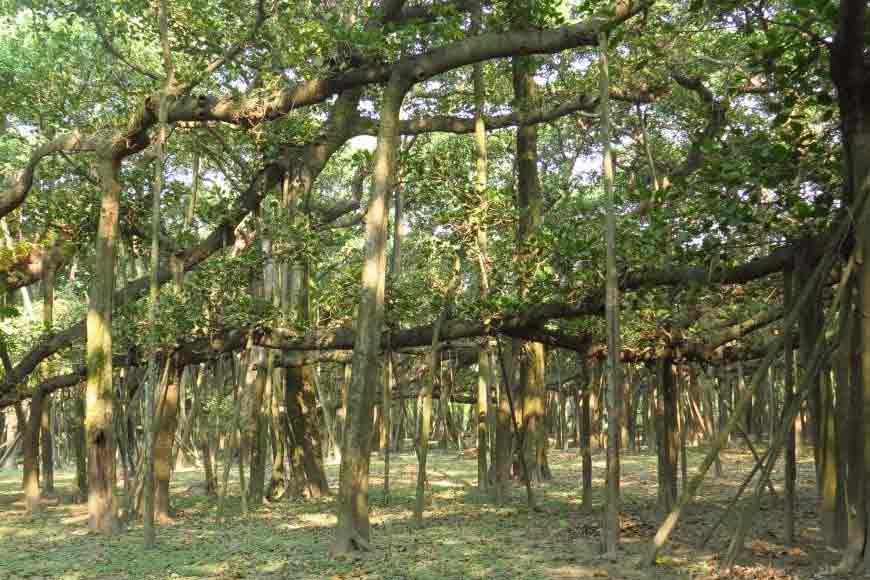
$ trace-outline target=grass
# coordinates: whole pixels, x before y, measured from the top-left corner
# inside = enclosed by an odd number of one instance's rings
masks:
[[[729,518],[707,551],[696,546],[752,466],[750,454],[730,449],[725,458],[725,477],[705,483],[699,502],[687,511],[671,546],[655,571],[641,570],[638,560],[655,530],[656,460],[653,455],[626,455],[623,459],[623,512],[622,553],[613,561],[598,556],[598,512],[584,513],[580,506],[578,461],[575,452],[550,451],[554,480],[535,489],[541,513],[527,514],[523,486],[517,483],[507,504],[499,507],[462,482],[476,482],[476,460],[473,453],[432,452],[431,486],[423,530],[413,527],[413,499],[416,464],[412,453],[392,456],[390,502],[386,506],[382,489],[383,464],[378,458],[372,462],[371,503],[373,551],[358,558],[335,560],[327,556],[335,519],[334,498],[278,502],[261,506],[252,513],[241,516],[238,497],[229,497],[225,522],[215,522],[216,501],[187,491],[203,477],[194,468],[178,470],[172,483],[176,522],[158,529],[158,548],[145,553],[140,522],[133,522],[117,537],[105,537],[87,532],[86,506],[48,500],[44,514],[34,520],[24,516],[19,471],[0,471],[0,579],[133,580],[210,578],[215,579],[424,579],[711,578],[805,578],[836,561],[836,557],[819,542],[811,459],[802,463],[799,479],[802,493],[799,517],[799,550],[781,544],[780,502],[765,496],[755,530],[748,538],[745,566],[727,573],[719,570],[716,552],[726,544],[736,516]],[[595,455],[595,506],[600,507],[604,456]],[[56,476],[60,495],[72,492],[72,473],[61,469]],[[690,469],[700,462],[702,451],[690,450]],[[330,481],[335,486],[338,467],[329,465]],[[781,481],[775,481],[781,497]]]

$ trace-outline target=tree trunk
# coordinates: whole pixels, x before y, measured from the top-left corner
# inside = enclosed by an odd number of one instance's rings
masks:
[[[339,490],[337,503],[338,515],[336,534],[331,547],[332,555],[346,554],[356,549],[368,549],[369,542],[368,488],[373,395],[378,379],[378,357],[383,319],[386,263],[387,213],[387,198],[394,182],[396,158],[399,139],[398,126],[399,114],[404,97],[410,85],[396,72],[383,92],[377,150],[375,157],[373,185],[366,218],[365,264],[362,277],[362,287],[353,356],[352,385],[349,390],[346,422],[343,435]]]
[[[91,530],[112,535],[118,532],[117,507],[115,495],[116,472],[115,461],[115,443],[113,421],[113,400],[112,321],[115,278],[115,261],[118,232],[120,184],[118,178],[120,163],[107,152],[102,152],[97,167],[102,189],[102,202],[96,244],[96,254],[87,323],[87,384],[86,435],[88,450],[88,502],[89,526]]]
[[[607,498],[604,517],[603,549],[604,553],[614,553],[618,550],[620,521],[620,430],[622,409],[621,392],[623,380],[620,362],[621,348],[619,291],[616,264],[616,212],[614,194],[614,179],[611,155],[609,92],[608,38],[606,32],[599,32],[600,55],[600,127],[603,150],[603,173],[607,207],[605,236],[606,242],[606,294],[605,303],[606,317],[608,385],[607,392],[608,432],[607,459]]]
[[[844,204],[857,207],[865,201],[870,185],[870,105],[866,89],[870,76],[866,63],[866,2],[859,0],[844,0],[840,5],[839,27],[831,51],[831,73],[838,92],[845,161]],[[850,414],[862,428],[860,436],[854,427],[850,431],[849,457],[850,481],[859,486],[861,463],[858,456],[861,445],[856,439],[863,437],[863,506],[855,505],[862,493],[854,489],[855,500],[850,502],[859,511],[863,508],[863,521],[855,514],[854,526],[863,526],[866,538],[870,505],[870,269],[866,262],[870,257],[870,224],[865,209],[859,213],[855,231],[856,284],[858,291],[855,301],[860,316],[854,319],[851,368],[855,370],[850,380]],[[865,567],[870,570],[870,537],[863,546]],[[863,416],[859,422],[856,406],[859,396],[862,400]],[[845,562],[857,568],[858,558],[855,552],[852,562]],[[859,395],[859,383],[864,391]],[[857,545],[846,554],[857,550]],[[801,352],[804,347],[801,334]]]
[[[179,385],[182,369],[176,368],[174,361],[168,361],[168,367],[164,372],[164,378],[160,382],[160,387],[155,416],[154,468],[155,488],[154,502],[155,506],[155,520],[160,523],[167,523],[172,521],[170,508],[170,486],[173,464],[172,452],[177,426],[179,398]]]
[[[20,403],[16,403],[14,407],[14,414],[7,415],[7,419],[5,427],[6,439],[9,447],[4,450],[3,461],[0,465],[0,469],[16,469],[18,452],[22,446],[22,442],[26,428],[25,422],[21,419],[24,415]]]
[[[281,407],[284,399],[281,387],[285,379],[285,369],[273,369],[271,376],[267,376],[267,388],[270,393],[269,402],[269,416],[272,434],[272,464],[267,496],[271,501],[281,497],[290,489],[290,479],[286,464],[287,453],[286,440],[281,421]]]
[[[512,357],[504,358],[508,353],[503,353],[494,355],[503,359],[498,362],[506,369],[498,388],[498,406],[496,410],[495,448],[492,468],[494,475],[496,503],[502,504],[510,490],[511,480],[510,471],[513,446],[513,437],[511,429],[511,412],[507,390],[513,388],[512,384],[514,375]]]
[[[384,437],[382,448],[384,463],[384,500],[388,505],[390,496],[390,455],[392,423],[391,419],[392,409],[392,392],[394,383],[393,370],[392,353],[388,352],[385,356],[384,365],[384,373],[382,391],[382,407],[384,410],[383,427]]]
[[[40,438],[41,476],[42,493],[49,494],[54,494],[55,490],[54,485],[54,440],[52,432],[52,396],[49,394],[44,397],[40,422],[41,440]]]
[[[23,472],[23,484],[25,496],[25,504],[26,514],[34,516],[41,512],[41,498],[39,482],[39,452],[40,432],[44,395],[41,391],[37,391],[31,399],[30,408],[30,415],[25,433]]]
[[[585,510],[592,511],[592,470],[591,447],[591,424],[590,399],[592,388],[599,380],[601,365],[594,362],[591,382],[583,388],[581,397],[579,446],[582,466],[582,504]]]
[[[87,456],[86,433],[85,420],[86,416],[85,411],[85,400],[82,393],[78,392],[73,399],[74,415],[74,426],[72,436],[75,456],[76,470],[76,485],[81,502],[88,496],[88,479]]]
[[[517,238],[520,273],[521,295],[528,295],[534,261],[532,241],[542,221],[542,198],[538,173],[537,126],[520,123],[516,131],[517,202],[519,217]],[[521,342],[519,362],[520,392],[522,404],[522,425],[524,430],[525,449],[519,451],[525,454],[525,462],[529,470],[528,476],[531,481],[537,482],[547,478],[545,407],[546,394],[545,377],[545,354],[543,344],[535,342]],[[513,57],[512,62],[513,88],[517,111],[522,115],[532,110],[537,104],[537,86],[534,80],[535,67],[533,59],[528,57]]]
[[[795,431],[793,422],[785,440],[785,473],[784,510],[785,542],[792,545],[795,540],[795,520],[797,467],[796,458],[796,442]],[[789,408],[795,395],[794,380],[794,352],[793,327],[783,328],[784,340],[784,408]],[[788,268],[783,272],[784,284],[784,311],[791,311],[793,304],[792,269]]]
[[[679,449],[676,420],[677,406],[676,386],[674,377],[673,364],[669,358],[661,358],[658,362],[658,372],[659,376],[658,385],[658,399],[656,403],[656,424],[658,459],[658,496],[657,511],[662,518],[673,509],[677,495],[677,456]]]
[[[488,431],[489,410],[488,406],[493,376],[491,348],[489,339],[485,338],[480,342],[478,356],[477,417],[476,421],[477,441],[478,489],[482,492],[488,488],[489,469],[488,462],[490,435]],[[473,64],[472,77],[475,99],[474,133],[475,195],[482,204],[485,200],[488,183],[488,153],[485,120],[486,88],[482,63]],[[476,241],[478,256],[480,297],[485,300],[489,294],[488,241],[487,232],[483,224],[477,228]],[[482,30],[482,8],[480,2],[475,2],[472,9],[471,17],[472,33],[479,34]]]
[[[316,398],[313,382],[313,366],[305,366],[286,369],[285,399],[290,424],[295,444],[289,453],[293,456],[293,464],[302,466],[305,489],[309,497],[316,498],[329,494],[328,485],[323,465],[321,441],[316,422]]]

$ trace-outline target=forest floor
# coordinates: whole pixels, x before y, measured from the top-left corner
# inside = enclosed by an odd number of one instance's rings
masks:
[[[0,579],[124,580],[209,578],[214,579],[462,579],[467,578],[530,579],[619,578],[808,579],[822,576],[839,557],[820,543],[811,457],[801,462],[798,480],[800,489],[796,548],[782,544],[782,476],[774,476],[779,500],[765,494],[754,530],[748,536],[742,564],[729,572],[719,568],[719,552],[725,550],[738,513],[732,511],[705,550],[698,546],[753,465],[750,453],[731,448],[724,454],[724,477],[706,481],[696,502],[687,510],[656,570],[642,570],[639,560],[655,530],[656,458],[650,454],[624,454],[622,488],[624,496],[621,553],[613,560],[598,556],[599,515],[581,510],[579,488],[580,469],[576,451],[550,451],[554,480],[534,488],[540,511],[529,516],[525,508],[525,488],[517,481],[507,504],[498,508],[475,490],[476,460],[473,452],[432,452],[430,476],[431,491],[423,530],[413,529],[413,498],[417,464],[413,452],[392,456],[390,504],[384,505],[382,460],[373,458],[371,487],[372,551],[357,558],[331,560],[327,552],[335,521],[334,498],[279,502],[264,505],[243,517],[237,496],[229,498],[225,522],[215,522],[216,501],[194,493],[202,474],[193,468],[179,470],[173,480],[175,522],[158,529],[158,548],[150,553],[143,550],[141,523],[131,523],[124,533],[112,538],[87,533],[86,505],[65,503],[62,496],[72,494],[72,474],[61,470],[56,477],[60,500],[48,498],[45,513],[34,521],[24,516],[19,471],[0,471]],[[594,455],[594,503],[597,509],[602,504],[604,455]],[[690,475],[703,456],[702,449],[689,449]],[[336,486],[337,465],[329,465],[331,483]]]

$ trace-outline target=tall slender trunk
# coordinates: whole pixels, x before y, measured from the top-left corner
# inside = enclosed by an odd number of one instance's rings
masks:
[[[492,469],[494,473],[496,503],[502,504],[510,490],[511,480],[510,470],[513,445],[513,434],[511,428],[511,413],[508,390],[513,388],[514,378],[513,359],[507,352],[493,355],[499,358],[498,364],[506,370],[498,384],[498,398],[495,416],[495,450]]]
[[[612,553],[618,551],[619,535],[620,487],[619,427],[621,422],[621,400],[622,374],[620,364],[621,342],[619,316],[619,292],[616,265],[616,214],[614,194],[614,181],[611,151],[609,93],[608,46],[607,32],[599,32],[600,56],[600,80],[601,140],[603,147],[603,170],[607,212],[605,233],[606,245],[606,288],[605,307],[606,313],[608,382],[607,395],[608,429],[607,462],[607,498],[604,515],[603,552]]]
[[[30,515],[38,515],[41,511],[41,498],[39,482],[39,447],[41,420],[44,401],[44,393],[38,390],[31,399],[30,406],[30,416],[26,426],[23,459],[23,484],[25,496],[25,510]]]
[[[25,420],[19,418],[23,416],[23,411],[20,403],[16,403],[14,407],[14,413],[8,414],[5,427],[6,441],[8,446],[0,456],[0,469],[14,469],[16,465],[18,453],[22,446],[22,442],[26,428]]]
[[[522,427],[524,431],[525,449],[518,451],[525,454],[525,462],[529,470],[528,478],[534,482],[549,478],[546,456],[547,443],[545,417],[546,388],[545,383],[545,354],[543,344],[535,342],[521,342],[519,359],[520,391],[522,406]],[[519,216],[517,238],[520,275],[521,295],[528,295],[534,261],[532,239],[542,223],[542,195],[538,173],[537,126],[520,123],[516,131],[517,205]],[[537,86],[534,80],[535,65],[532,57],[513,57],[512,62],[513,90],[517,108],[521,116],[528,114],[537,104]]]
[[[386,268],[387,198],[394,182],[396,158],[399,140],[398,123],[401,106],[410,84],[396,71],[383,92],[377,148],[375,157],[373,185],[366,218],[365,262],[362,277],[362,291],[360,299],[353,358],[352,386],[349,390],[346,422],[343,436],[338,501],[338,521],[331,551],[333,555],[345,554],[356,549],[368,549],[369,539],[368,489],[373,395],[378,373],[378,358],[384,310],[384,295]]]
[[[52,432],[52,422],[53,400],[50,394],[45,396],[42,408],[40,423],[40,430],[41,436],[40,441],[41,479],[42,491],[46,494],[53,494],[55,490],[54,485],[54,440]]]
[[[476,421],[477,443],[478,489],[483,492],[488,488],[489,478],[489,400],[493,376],[491,346],[488,337],[480,341],[478,355],[478,373]],[[485,204],[488,184],[488,150],[485,121],[486,89],[482,63],[475,63],[472,70],[472,78],[475,102],[474,133],[474,185],[476,197],[480,204]],[[486,299],[489,293],[489,270],[488,239],[486,227],[482,224],[478,228],[476,234],[476,248],[478,253],[479,289],[481,299]],[[472,33],[478,34],[482,33],[483,19],[481,2],[477,1],[473,6],[471,16]]]
[[[160,383],[160,390],[155,414],[154,467],[154,516],[156,521],[163,523],[171,521],[170,502],[170,484],[174,459],[172,453],[178,421],[179,387],[182,369],[178,368],[174,361],[168,360]]]
[[[792,423],[786,436],[785,443],[785,487],[784,496],[785,542],[791,544],[795,542],[795,506],[796,496],[795,489],[797,474],[796,452],[794,423]],[[795,395],[794,388],[794,338],[793,327],[783,328],[784,340],[784,385],[784,408],[789,408]],[[793,296],[792,269],[788,268],[783,272],[784,284],[784,309],[789,312],[792,308]]]
[[[42,465],[41,475],[43,492],[47,494],[54,494],[54,440],[52,432],[52,394],[47,394],[44,399],[40,424],[41,433],[40,450]],[[54,303],[55,265],[46,260],[43,282],[43,328],[45,333],[51,333],[54,321]],[[48,362],[47,367],[50,375],[52,365]]]
[[[165,0],[160,0],[158,14],[160,37],[165,77],[158,105],[158,115],[159,133],[156,141],[157,157],[153,182],[152,199],[151,250],[149,289],[151,304],[149,316],[151,331],[155,338],[159,304],[159,282],[158,278],[161,199],[164,177],[168,131],[168,93],[174,82],[174,71],[170,49],[168,27],[168,8]],[[150,377],[146,378],[144,385],[145,418],[144,425],[145,448],[144,469],[144,543],[146,549],[154,547],[155,541],[154,519],[161,508],[157,503],[164,500],[163,512],[159,514],[162,519],[169,519],[168,475],[166,479],[165,497],[159,499],[157,495],[162,492],[156,488],[155,462],[156,452],[154,448],[159,434],[155,430],[155,413],[154,396],[158,374],[158,365],[156,360],[152,360]],[[169,440],[169,451],[171,454],[172,440]]]
[[[88,502],[89,526],[91,530],[109,534],[117,533],[118,525],[115,492],[116,477],[113,408],[112,322],[116,249],[118,234],[120,183],[118,179],[120,163],[109,151],[101,151],[96,166],[102,189],[102,201],[96,243],[96,253],[87,322],[87,384],[86,435],[88,450]]]
[[[582,504],[585,510],[592,511],[592,470],[591,447],[591,417],[590,400],[592,389],[600,379],[602,365],[595,362],[593,366],[591,381],[582,388],[579,423],[580,427],[579,436],[579,448],[581,457],[582,479]]]
[[[88,495],[88,479],[86,434],[85,421],[86,416],[85,407],[85,400],[82,391],[78,389],[73,398],[73,420],[74,424],[72,432],[72,443],[74,448],[76,476],[75,474],[75,481],[80,501],[83,501]]]
[[[384,373],[382,391],[382,408],[384,413],[383,422],[383,430],[385,437],[382,448],[384,463],[384,500],[388,505],[390,496],[390,456],[392,423],[391,419],[392,409],[392,392],[394,381],[393,372],[392,353],[387,352],[384,361]]]
[[[418,460],[418,466],[416,482],[414,515],[416,526],[421,527],[423,523],[423,515],[425,499],[425,489],[427,474],[427,463],[432,421],[432,397],[436,387],[440,387],[441,377],[441,356],[439,338],[441,325],[444,317],[440,316],[434,328],[429,365],[429,378],[421,387],[418,399],[418,423],[416,451]]]
[[[658,456],[658,497],[657,510],[662,518],[672,510],[677,496],[677,455],[679,450],[676,420],[677,416],[677,405],[676,386],[672,360],[664,356],[658,360],[658,399],[656,403],[657,413],[656,427]]]

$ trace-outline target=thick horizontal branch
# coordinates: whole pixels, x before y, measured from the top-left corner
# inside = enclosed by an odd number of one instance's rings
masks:
[[[572,303],[551,302],[533,305],[517,313],[507,315],[488,324],[479,321],[461,320],[447,320],[441,325],[440,337],[444,342],[499,333],[519,338],[540,341],[582,352],[592,342],[589,337],[564,335],[545,329],[547,321],[585,316],[601,316],[604,311],[604,289],[598,288],[589,293],[582,299]],[[656,270],[623,276],[619,284],[623,291],[662,286],[709,285],[732,283],[743,283],[781,271],[792,259],[796,246],[788,246],[776,250],[768,255],[731,268],[716,270],[700,268]],[[257,345],[286,350],[315,350],[348,349],[353,347],[355,335],[351,329],[319,330],[307,333],[279,328],[256,337]],[[427,325],[414,328],[383,333],[381,341],[382,348],[396,348],[431,345],[434,326]]]

